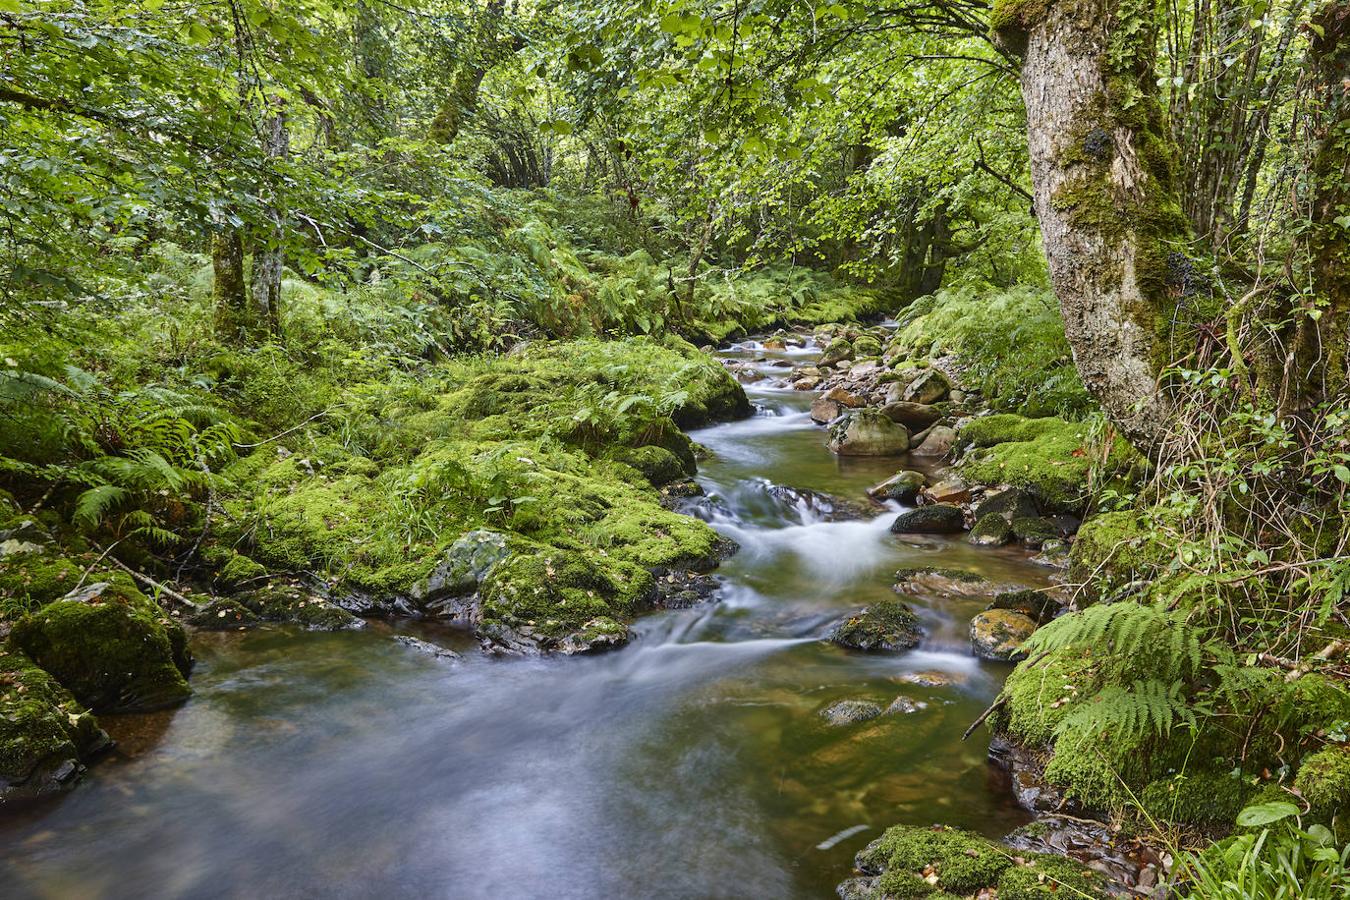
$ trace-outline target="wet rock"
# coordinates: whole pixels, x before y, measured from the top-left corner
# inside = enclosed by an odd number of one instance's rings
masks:
[[[1076,535],[1083,521],[1075,516],[1067,514],[1045,516],[1045,521],[1054,527],[1061,538],[1068,538]]]
[[[853,354],[853,348],[848,340],[841,338],[836,338],[828,344],[818,360],[818,365],[822,367],[829,367],[851,358]]]
[[[916,616],[908,605],[897,599],[889,599],[873,603],[859,613],[844,620],[832,632],[828,640],[847,648],[872,652],[881,651],[896,652],[911,649],[919,644],[922,637],[922,630]]]
[[[867,494],[879,500],[889,500],[905,504],[912,504],[928,480],[923,473],[911,470],[906,470],[900,472],[888,479],[868,489]]]
[[[842,456],[887,456],[904,454],[909,448],[909,436],[904,427],[896,424],[875,409],[862,409],[849,412],[831,428],[828,446],[831,451]]]
[[[47,671],[84,706],[99,712],[146,711],[176,705],[192,694],[185,678],[193,665],[184,630],[127,578],[89,585],[81,593],[68,595],[17,621],[9,640],[36,664]]]
[[[1009,487],[995,493],[987,494],[974,509],[974,517],[978,521],[992,515],[998,515],[1010,522],[1015,518],[1039,516],[1039,512],[1033,495],[1028,491],[1015,487]]]
[[[232,630],[258,624],[261,620],[253,611],[231,598],[216,598],[211,601],[187,618],[188,623],[200,630]]]
[[[891,526],[890,532],[900,534],[955,534],[964,531],[964,513],[961,507],[949,504],[936,504],[917,508],[900,514]]]
[[[1020,517],[1012,520],[1010,526],[1014,536],[1028,547],[1032,549],[1040,549],[1046,542],[1059,539],[1061,535],[1055,525],[1047,520],[1037,517]]]
[[[969,486],[961,479],[953,477],[943,480],[923,490],[922,495],[928,502],[938,504],[942,503],[955,504],[964,503],[970,499],[971,493]]]
[[[892,420],[907,427],[911,431],[920,431],[929,427],[942,418],[942,412],[934,406],[904,401],[889,402],[881,408],[882,413]]]
[[[837,404],[842,408],[858,408],[866,405],[866,400],[842,386],[837,386],[824,393],[823,398]]]
[[[852,344],[853,354],[853,359],[861,359],[880,356],[882,352],[882,345],[878,338],[870,334],[864,334],[855,339]]]
[[[820,384],[822,380],[820,376],[806,376],[795,379],[792,383],[793,390],[804,391],[815,390]]]
[[[860,876],[845,880],[837,886],[836,891],[839,900],[875,900],[882,896],[878,884],[880,878],[876,876]]]
[[[902,683],[911,684],[921,687],[942,687],[960,684],[965,682],[966,678],[960,674],[939,670],[925,670],[921,671],[905,673],[895,679]]]
[[[904,401],[921,404],[932,404],[946,398],[951,386],[946,377],[936,368],[927,368],[905,388],[900,398]]]
[[[905,695],[901,695],[896,697],[883,713],[886,715],[892,715],[899,714],[904,715],[916,713],[928,707],[927,702],[920,700],[916,700]]]
[[[233,599],[251,611],[261,620],[276,622],[292,622],[314,631],[356,630],[365,627],[366,622],[347,609],[309,590],[298,583],[277,579],[255,590],[236,594]]]
[[[460,655],[454,651],[431,642],[407,635],[394,635],[394,641],[418,652],[436,658],[452,660],[460,659]]]
[[[820,715],[830,726],[837,727],[864,722],[882,715],[883,709],[877,704],[869,701],[851,700],[844,700],[835,702],[821,711]]]
[[[1067,541],[1053,540],[1042,545],[1040,553],[1033,557],[1031,561],[1037,564],[1060,569],[1068,569],[1070,565],[1070,549]]]
[[[1024,659],[1026,655],[1021,649],[1022,645],[1037,628],[1036,622],[1026,615],[1012,610],[993,608],[979,614],[971,621],[970,636],[975,654],[984,659],[999,661],[1013,661]]]
[[[969,542],[978,546],[995,547],[1002,546],[1010,542],[1013,538],[1011,525],[1002,515],[995,513],[979,518],[967,537]]]
[[[1057,616],[1062,607],[1058,600],[1044,591],[1032,589],[1005,591],[996,595],[988,608],[1009,610],[1024,615],[1038,625],[1046,624]]]
[[[497,532],[480,529],[465,533],[449,547],[440,561],[427,576],[414,584],[407,592],[410,599],[420,608],[440,614],[447,598],[462,596],[476,591],[480,583],[497,563],[506,558],[509,553],[505,536]]]
[[[1042,754],[1015,742],[996,732],[991,739],[988,752],[990,760],[1010,774],[1013,794],[1019,806],[1031,812],[1042,812],[1058,810],[1076,814],[1079,810],[1078,806],[1065,798],[1060,790],[1046,782],[1044,775],[1045,760]]]
[[[824,521],[853,521],[867,518],[874,512],[874,508],[820,491],[767,483],[766,490],[773,498],[788,507],[807,514],[805,518],[812,518]]]
[[[828,424],[838,418],[842,411],[841,405],[822,396],[816,398],[812,403],[809,414],[811,419],[818,424]]]
[[[939,457],[947,455],[955,444],[957,437],[957,431],[947,426],[937,425],[932,427],[922,441],[913,451],[918,456]]]
[[[1003,839],[1003,843],[1021,853],[1053,854],[1071,859],[1105,875],[1114,888],[1128,888],[1133,886],[1148,887],[1139,878],[1144,871],[1151,874],[1150,883],[1156,878],[1156,871],[1145,867],[1141,873],[1141,863],[1145,865],[1155,856],[1151,850],[1120,834],[1104,823],[1082,818],[1057,815],[1046,815],[1012,832]],[[1128,890],[1120,890],[1120,895],[1128,895]]]
[[[996,585],[979,574],[951,568],[924,566],[910,566],[896,570],[893,589],[902,594],[940,598],[992,597],[1000,588],[1007,589],[1008,585]]]
[[[94,716],[50,675],[17,650],[0,648],[0,800],[42,796],[60,792],[72,786],[84,772],[84,763],[113,745],[99,726]]]

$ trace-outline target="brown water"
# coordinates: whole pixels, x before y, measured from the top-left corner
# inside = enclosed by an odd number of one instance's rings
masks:
[[[820,640],[838,618],[890,593],[893,570],[906,563],[957,566],[1018,583],[1043,584],[1046,574],[1015,551],[976,550],[958,540],[903,542],[886,531],[893,511],[869,521],[825,522],[768,494],[769,483],[862,497],[863,488],[896,471],[897,462],[834,459],[805,413],[811,397],[767,385],[749,388],[760,414],[693,435],[714,451],[699,479],[716,501],[705,514],[743,549],[723,566],[720,603],[651,615],[638,623],[639,639],[619,652],[593,658],[495,661],[476,655],[468,635],[428,625],[394,625],[466,652],[461,662],[431,658],[391,640],[389,625],[352,633],[314,634],[286,628],[193,636],[198,662],[191,702],[172,713],[104,721],[121,746],[72,793],[0,820],[0,898],[237,897],[827,897],[850,872],[853,854],[889,824],[943,821],[998,837],[1027,820],[985,758],[985,740],[959,735],[996,693],[1008,667],[974,660],[964,631],[984,602],[915,602],[930,637],[913,653],[875,656],[850,653]],[[926,709],[829,729],[817,713],[834,700],[859,697],[885,705],[901,694],[928,702]],[[902,680],[906,672],[947,672],[954,684],[923,688]],[[732,355],[763,355],[754,345]]]

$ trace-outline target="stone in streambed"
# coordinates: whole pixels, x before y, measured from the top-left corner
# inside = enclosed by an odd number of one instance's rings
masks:
[[[931,427],[923,439],[913,451],[916,455],[923,456],[940,457],[948,454],[955,444],[957,437],[957,432],[948,426],[936,425]]]
[[[971,493],[970,487],[962,479],[954,478],[947,478],[923,490],[922,495],[927,502],[937,504],[943,503],[954,504],[964,503],[970,499]]]
[[[424,654],[436,658],[455,660],[460,658],[460,654],[439,645],[408,635],[395,635],[394,640],[398,643]]]
[[[1061,537],[1059,530],[1052,522],[1038,517],[1020,517],[1012,520],[1010,524],[1013,535],[1028,547],[1032,549],[1038,549],[1048,542]]]
[[[838,727],[868,721],[881,715],[883,711],[879,705],[868,701],[850,700],[843,700],[832,704],[821,711],[820,715],[831,726]]]
[[[851,649],[873,652],[896,652],[911,649],[919,644],[922,637],[922,630],[916,616],[910,607],[900,600],[887,599],[872,604],[857,614],[849,617],[839,624],[830,635],[829,641]]]
[[[956,534],[964,531],[964,513],[961,507],[948,504],[936,504],[917,508],[900,514],[891,526],[890,532],[900,534]]]
[[[927,428],[942,418],[942,412],[934,406],[904,401],[889,402],[881,408],[882,413],[895,422],[905,426],[912,431],[919,431]]]
[[[1013,537],[1010,523],[1002,516],[998,514],[991,514],[979,519],[971,530],[967,538],[969,542],[978,546],[996,547],[1005,545],[1011,541]]]
[[[1062,607],[1060,602],[1044,591],[1032,589],[1006,591],[996,594],[988,609],[1000,609],[1013,611],[1026,616],[1039,625],[1045,624],[1054,618]]]
[[[1021,613],[1005,609],[990,609],[977,615],[971,622],[970,635],[975,654],[984,659],[999,661],[1016,661],[1027,657],[1020,647],[1035,632],[1037,625],[1033,619]]]
[[[451,545],[431,572],[408,590],[409,597],[418,607],[439,612],[444,600],[472,593],[495,565],[509,555],[505,535],[490,530],[478,529],[464,534]]]
[[[828,446],[831,451],[842,456],[887,456],[903,454],[909,450],[909,435],[903,426],[898,425],[875,409],[861,409],[848,412],[831,428]]]
[[[922,404],[933,404],[946,397],[951,387],[946,377],[938,370],[934,368],[928,368],[908,385],[901,395],[901,399],[908,402]]]
[[[818,424],[828,424],[838,418],[842,411],[841,406],[835,401],[827,399],[823,396],[813,399],[809,414],[811,419]]]
[[[841,362],[852,358],[854,352],[852,344],[844,338],[836,338],[829,343],[818,360],[818,365],[822,367],[834,366]]]
[[[868,489],[867,493],[874,498],[880,500],[889,500],[905,504],[912,504],[928,480],[923,473],[911,470],[905,470],[900,472],[888,479]]]
[[[200,630],[228,630],[247,627],[258,624],[260,620],[254,612],[231,598],[216,598],[192,614],[187,620],[189,624]]]
[[[928,703],[921,700],[916,700],[905,695],[898,695],[884,711],[884,715],[891,715],[902,714],[906,715],[916,713],[927,708]]]
[[[998,515],[1008,522],[1015,518],[1032,517],[1040,515],[1034,497],[1029,491],[1015,487],[1008,487],[996,493],[988,494],[974,509],[974,518],[979,521],[990,515]]]

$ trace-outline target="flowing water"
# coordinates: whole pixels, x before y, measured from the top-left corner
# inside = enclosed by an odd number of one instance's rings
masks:
[[[887,532],[893,510],[859,521],[826,521],[810,506],[770,489],[777,484],[862,499],[865,487],[896,471],[897,460],[836,460],[806,413],[811,398],[770,379],[749,388],[758,415],[692,435],[713,451],[698,477],[710,496],[699,512],[743,548],[722,566],[720,603],[646,616],[629,648],[597,657],[497,661],[475,654],[468,635],[424,623],[378,624],[359,632],[319,634],[284,628],[195,636],[194,697],[175,712],[103,721],[120,745],[73,793],[0,819],[0,898],[164,897],[827,897],[850,872],[852,855],[889,824],[943,821],[998,837],[1025,821],[977,736],[962,744],[960,734],[995,694],[1008,668],[971,657],[965,627],[984,601],[913,601],[929,633],[920,649],[899,655],[858,655],[821,641],[834,621],[890,593],[895,568],[912,563],[957,566],[1013,583],[1044,584],[1045,574],[1016,551],[975,550],[957,539],[904,542]],[[828,727],[818,711],[838,699],[866,699],[885,706],[902,694],[927,706],[845,727]],[[392,627],[465,651],[459,661],[430,657],[391,640]],[[728,352],[779,374],[805,351],[769,353],[752,343]],[[916,672],[942,673],[949,683],[924,686],[905,679]]]

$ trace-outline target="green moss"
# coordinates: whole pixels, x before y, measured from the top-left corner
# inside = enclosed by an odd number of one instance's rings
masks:
[[[1053,508],[1072,510],[1081,509],[1087,502],[1091,463],[1085,426],[1055,418],[1027,419],[1008,414],[998,414],[972,420],[960,429],[958,442],[973,444],[976,449],[959,464],[959,472],[968,480],[988,484],[1006,484],[1028,490],[1043,504]]]
[[[67,558],[42,551],[12,553],[0,557],[0,621],[12,621],[63,596],[78,584],[84,569]]]
[[[1133,511],[1127,510],[1100,514],[1089,519],[1079,528],[1070,555],[1070,580],[1079,583],[1092,583],[1098,593],[1104,594],[1131,582],[1155,580],[1174,564],[1179,540],[1165,528],[1167,523],[1152,516],[1142,516]]]
[[[155,709],[183,702],[191,692],[185,679],[190,662],[183,630],[137,590],[120,583],[103,583],[104,587],[89,586],[87,598],[58,600],[16,622],[10,640],[37,664],[49,672],[83,704],[97,711],[134,711]]]
[[[241,554],[232,553],[225,564],[218,571],[217,578],[221,583],[231,586],[236,586],[263,578],[267,576],[267,569],[257,562]]]
[[[883,873],[876,882],[876,892],[881,897],[897,900],[910,900],[910,898],[929,897],[936,893],[937,888],[925,880],[919,875],[906,870],[892,869]]]
[[[542,635],[556,639],[579,631],[590,621],[603,616],[630,617],[640,610],[651,597],[655,582],[648,569],[609,557],[590,556],[574,551],[543,547],[522,548],[490,570],[481,587],[483,624],[511,627],[529,626]]]
[[[614,453],[614,459],[638,470],[652,485],[661,486],[686,477],[689,473],[684,462],[672,452],[662,447],[650,446],[619,450]]]
[[[935,826],[929,828],[893,826],[859,855],[859,862],[874,868],[884,868],[899,883],[904,883],[901,873],[919,875],[931,868],[937,876],[937,886],[952,893],[964,895],[995,884],[1004,870],[1013,864],[1009,851],[977,835],[954,828]]]
[[[1293,785],[1310,806],[1310,815],[1323,821],[1336,821],[1341,830],[1350,830],[1350,822],[1343,821],[1350,818],[1350,746],[1342,744],[1328,746],[1304,758],[1299,768]]]
[[[210,627],[237,616],[245,623],[253,617],[267,621],[294,622],[316,631],[336,631],[363,627],[364,622],[353,614],[333,604],[296,584],[275,580],[259,588],[236,595],[233,599],[251,615],[241,615],[230,605],[215,605],[197,615]],[[215,623],[210,618],[213,611],[216,617]]]
[[[1205,827],[1230,825],[1256,789],[1246,780],[1234,776],[1230,773],[1198,773],[1180,775],[1154,781],[1147,785],[1139,796],[1142,809],[1159,822],[1190,824]]]
[[[0,647],[0,798],[8,791],[36,793],[57,785],[44,784],[44,776],[52,775],[102,749],[110,743],[94,717],[48,674],[17,650]]]
[[[1004,870],[998,882],[997,897],[1001,900],[1049,900],[1053,898],[1075,898],[1079,900],[1103,900],[1107,897],[1101,876],[1083,864],[1065,857],[1051,854],[1035,854],[1025,860],[1024,864],[1014,865]]]

